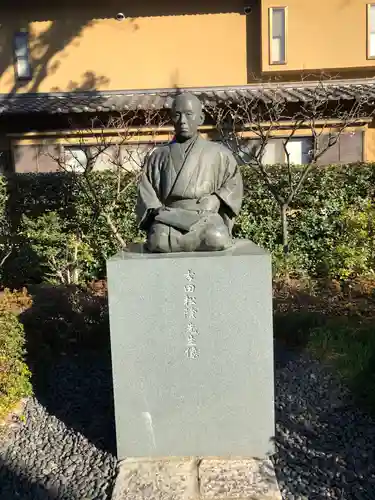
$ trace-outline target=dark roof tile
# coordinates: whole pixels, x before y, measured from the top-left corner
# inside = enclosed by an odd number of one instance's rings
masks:
[[[187,90],[197,95],[205,105],[218,104],[228,100],[236,102],[240,102],[246,99],[260,99],[270,103],[274,98],[292,102],[307,102],[312,99],[333,100],[351,100],[361,98],[375,99],[375,79],[364,79],[362,80],[346,80],[322,82],[303,82],[282,84],[278,83],[251,85],[240,87],[222,87],[187,89],[166,89],[145,91],[85,92],[73,92],[54,94],[26,94],[0,95],[0,114],[46,113],[50,114],[69,113],[92,113],[104,111],[121,111],[131,109],[155,109],[170,108],[176,92]]]

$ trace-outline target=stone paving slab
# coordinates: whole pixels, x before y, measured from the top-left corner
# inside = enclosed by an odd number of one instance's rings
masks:
[[[231,460],[213,459],[203,459],[199,466],[200,492],[200,498],[203,500],[281,500],[281,496],[272,462],[268,459],[263,460],[249,459],[235,459]]]
[[[256,500],[282,500],[272,463],[269,459],[262,460],[250,459],[234,459],[230,460],[216,459],[193,459],[126,459],[120,462],[112,500]]]
[[[153,460],[133,459],[125,459],[119,464],[117,477],[113,493],[112,500],[192,500],[198,498],[198,461],[194,459],[177,460],[151,459]]]

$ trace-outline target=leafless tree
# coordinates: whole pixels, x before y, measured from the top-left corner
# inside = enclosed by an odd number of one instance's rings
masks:
[[[163,110],[149,110],[125,111],[114,116],[110,116],[105,121],[96,117],[91,120],[89,126],[84,128],[72,123],[71,128],[74,132],[71,139],[67,138],[68,148],[73,147],[75,152],[68,155],[63,147],[59,149],[58,153],[52,151],[47,141],[43,146],[43,154],[47,155],[55,161],[61,170],[73,175],[80,188],[89,198],[95,212],[103,216],[120,248],[127,248],[127,243],[115,223],[114,213],[131,188],[137,182],[142,171],[142,166],[158,141],[158,134],[165,129],[168,119]],[[110,196],[102,197],[94,177],[99,163],[114,175]],[[73,168],[71,162],[72,158],[75,164]]]
[[[223,142],[243,164],[253,168],[265,183],[278,205],[282,223],[282,241],[285,254],[289,252],[288,223],[287,216],[291,204],[303,185],[312,169],[317,165],[327,151],[338,143],[341,135],[350,128],[366,123],[375,114],[372,99],[361,91],[345,90],[339,96],[333,81],[321,79],[317,82],[305,82],[301,85],[297,84],[288,92],[280,83],[261,84],[249,95],[240,95],[234,99],[206,103],[206,111],[211,117]],[[284,174],[286,189],[279,189],[273,178],[271,166],[266,164],[265,153],[270,140],[276,137],[281,140],[285,159],[280,166]],[[289,146],[291,139],[298,137],[302,129],[304,136],[311,136],[311,146],[306,164],[298,168],[292,164]],[[249,146],[251,137],[255,145]],[[300,87],[300,92],[295,90]]]
[[[0,271],[5,264],[7,260],[11,255],[14,249],[14,242],[11,236],[11,226],[9,217],[7,213],[7,204],[9,196],[7,189],[7,182],[5,177],[1,174],[0,185]],[[3,154],[4,153],[0,152],[0,159]]]

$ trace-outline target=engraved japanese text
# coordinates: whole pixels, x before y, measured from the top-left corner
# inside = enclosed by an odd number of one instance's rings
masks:
[[[196,297],[194,294],[196,290],[196,286],[194,282],[195,274],[192,270],[189,270],[184,276],[187,282],[184,287],[184,315],[188,322],[186,328],[186,337],[187,341],[185,353],[189,359],[197,359],[199,356],[199,352],[196,341],[196,337],[199,333],[194,321],[196,320],[198,311]]]

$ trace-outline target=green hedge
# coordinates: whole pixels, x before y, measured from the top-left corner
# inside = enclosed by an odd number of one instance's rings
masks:
[[[118,245],[102,213],[98,212],[89,196],[84,192],[81,185],[76,182],[74,176],[62,173],[54,174],[16,174],[8,177],[9,193],[9,204],[12,221],[15,250],[3,270],[4,281],[14,286],[43,281],[62,282],[61,272],[66,282],[68,274],[79,271],[78,280],[85,282],[105,276],[105,260],[118,250]],[[119,231],[127,242],[140,237],[137,230],[133,208],[137,188],[133,183],[113,211],[112,215]],[[102,205],[109,205],[116,187],[116,177],[110,171],[93,174],[90,177]],[[71,260],[76,260],[72,267]]]
[[[31,373],[24,361],[24,345],[25,341],[24,330],[15,313],[0,307],[0,420],[5,417],[15,404],[23,397],[31,394],[32,390],[30,382]]]
[[[315,168],[310,173],[301,190],[296,196],[290,207],[288,219],[290,238],[290,255],[288,259],[292,271],[306,272],[311,275],[344,279],[352,275],[370,272],[374,269],[375,227],[375,164],[352,164],[342,166],[336,165]],[[277,205],[265,185],[252,170],[244,169],[245,197],[243,209],[238,221],[236,231],[239,236],[251,239],[269,249],[273,252],[275,272],[284,270],[285,262],[281,247],[281,221]],[[274,167],[272,173],[273,182],[279,191],[283,191],[285,184],[285,168]]]
[[[278,207],[264,183],[250,167],[242,168],[245,187],[245,196],[242,211],[235,226],[235,236],[250,239],[267,248],[273,252],[275,273],[292,272],[346,279],[352,275],[371,272],[374,268],[375,164],[354,164],[343,166],[318,167],[312,170],[300,192],[295,198],[289,212],[290,253],[286,259],[281,250],[281,225]],[[12,216],[14,251],[3,270],[4,280],[17,284],[49,280],[58,282],[73,277],[73,281],[84,281],[105,277],[105,260],[119,248],[103,214],[97,211],[91,199],[75,181],[75,177],[64,174],[18,174],[8,178],[9,200],[9,210]],[[110,214],[125,241],[139,240],[142,236],[137,229],[133,210],[137,188],[134,182]],[[110,171],[90,175],[102,207],[110,205],[116,186],[116,177]],[[285,168],[274,166],[272,170],[272,180],[279,191],[285,189]],[[73,254],[76,263],[71,264]]]

